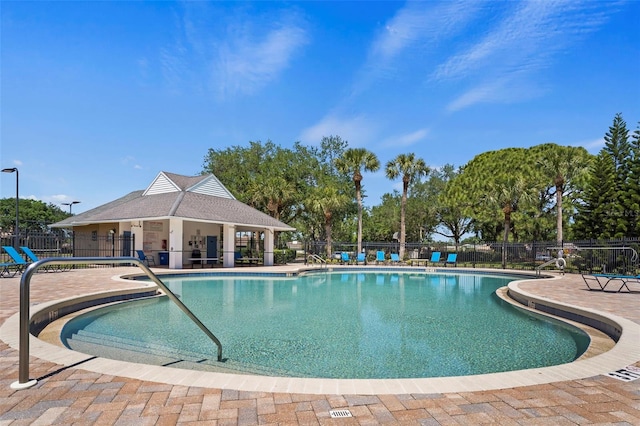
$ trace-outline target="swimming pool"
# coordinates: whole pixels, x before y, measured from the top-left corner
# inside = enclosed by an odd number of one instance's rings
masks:
[[[177,276],[161,278],[223,343],[225,363],[217,363],[212,342],[176,307],[165,298],[130,302],[98,309],[69,321],[62,330],[62,340],[69,348],[101,356],[187,368],[216,369],[222,364],[226,369],[258,374],[282,376],[342,378],[397,378],[454,376],[516,370],[561,364],[575,360],[588,347],[589,339],[583,332],[559,322],[525,313],[500,300],[494,291],[515,278],[483,275],[362,271],[348,272],[320,272],[291,278],[272,276]]]

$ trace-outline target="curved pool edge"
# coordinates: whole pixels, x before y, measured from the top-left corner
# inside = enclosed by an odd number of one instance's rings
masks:
[[[619,326],[622,332],[618,342],[611,350],[595,357],[550,367],[469,376],[405,379],[324,379],[257,376],[237,374],[206,372],[140,364],[96,357],[69,350],[43,341],[30,335],[31,356],[59,364],[102,374],[177,385],[256,392],[282,392],[308,394],[359,394],[363,395],[384,394],[423,394],[493,390],[550,383],[569,380],[577,380],[611,372],[637,362],[640,356],[640,325],[619,316],[587,308],[580,308],[528,293],[519,288],[519,283],[529,281],[525,279],[511,282],[508,289],[518,296],[539,303],[551,304],[590,317],[604,319]],[[0,328],[0,338],[13,348],[18,349],[19,314],[15,313]],[[32,306],[32,318],[59,301]],[[462,272],[451,268],[449,272]],[[92,293],[98,295],[106,293]]]

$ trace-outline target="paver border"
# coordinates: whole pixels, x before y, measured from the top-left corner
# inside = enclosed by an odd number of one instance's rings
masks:
[[[30,355],[65,366],[71,366],[93,372],[168,384],[243,391],[280,392],[307,394],[356,394],[367,395],[465,392],[494,390],[551,383],[560,381],[584,379],[623,368],[640,360],[640,325],[616,315],[587,308],[580,308],[528,293],[519,288],[519,284],[528,280],[515,280],[508,284],[509,293],[521,303],[532,302],[538,306],[554,306],[557,310],[577,313],[587,318],[597,318],[620,329],[620,336],[616,345],[610,350],[594,357],[556,366],[478,375],[432,378],[394,379],[325,379],[260,376],[187,370],[106,359],[80,353],[48,343],[30,335]],[[0,338],[13,348],[18,349],[19,312],[7,319],[0,327]],[[52,301],[32,307],[31,318],[61,301]],[[91,293],[97,297],[106,292]],[[75,297],[86,299],[86,294]],[[543,279],[559,279],[555,277]]]

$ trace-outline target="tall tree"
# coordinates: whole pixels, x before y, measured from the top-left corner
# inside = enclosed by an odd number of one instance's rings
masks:
[[[468,209],[471,205],[464,195],[456,185],[449,184],[461,172],[455,170],[452,165],[445,165],[439,173],[437,179],[431,178],[430,183],[435,180],[442,187],[437,200],[437,209],[436,214],[439,222],[439,226],[435,233],[452,239],[458,248],[464,235],[471,231],[473,223],[472,219],[468,214]]]
[[[336,159],[335,163],[338,171],[342,173],[351,175],[354,183],[358,208],[358,220],[357,243],[357,248],[358,252],[362,252],[362,195],[361,191],[363,178],[362,171],[376,172],[380,167],[380,162],[375,154],[363,148],[350,148],[345,151],[342,157]]]
[[[625,188],[628,175],[629,158],[631,154],[631,147],[628,138],[628,131],[624,120],[619,112],[614,118],[613,123],[605,135],[605,146],[603,150],[612,157],[615,170],[615,202],[612,206],[614,210],[610,213],[615,217],[615,225],[612,238],[620,238],[625,236],[631,227],[628,219],[625,214],[624,208]]]
[[[624,186],[623,197],[625,216],[629,219],[629,228],[626,236],[631,237],[640,237],[640,121],[631,138],[630,148],[630,154],[627,167],[628,175]]]
[[[406,225],[405,220],[406,216],[407,196],[410,183],[415,180],[418,180],[429,173],[429,169],[423,159],[415,157],[413,152],[408,154],[400,154],[395,158],[387,162],[385,172],[388,179],[393,180],[401,176],[403,184],[401,203],[400,220],[399,257],[403,260],[405,252]]]
[[[349,196],[341,192],[339,188],[333,185],[327,185],[325,181],[325,184],[313,188],[309,201],[309,207],[322,215],[324,219],[327,258],[332,255],[332,231],[334,215],[338,212],[343,211],[350,202]]]
[[[506,268],[506,245],[511,231],[516,235],[513,231],[513,214],[531,202],[533,198],[535,183],[531,178],[532,174],[532,166],[528,160],[530,156],[525,148],[508,148],[501,150],[486,152],[477,156],[468,163],[452,183],[456,186],[455,191],[467,201],[468,205],[465,209],[470,216],[482,223],[487,223],[494,219],[499,211],[502,216],[503,236],[502,265]]]
[[[612,156],[602,149],[591,163],[588,183],[585,189],[581,202],[578,206],[574,233],[578,238],[597,239],[608,239],[614,237],[616,222],[615,215],[611,213],[615,210],[615,197],[616,193],[615,184],[616,177],[615,164]]]
[[[62,233],[62,230],[56,229],[51,230],[48,225],[62,220],[70,216],[66,211],[51,203],[47,203],[37,200],[19,198],[18,202],[19,220],[19,231],[21,235],[27,235],[33,233]],[[0,231],[7,234],[14,232],[16,218],[15,213],[16,202],[15,197],[0,199]]]
[[[585,179],[588,174],[589,168],[590,154],[582,147],[559,146],[555,144],[549,143],[530,148],[535,157],[537,165],[536,169],[541,174],[543,179],[551,184],[552,188],[550,195],[555,197],[556,215],[556,241],[558,245],[562,244],[563,238],[563,197],[572,193]]]

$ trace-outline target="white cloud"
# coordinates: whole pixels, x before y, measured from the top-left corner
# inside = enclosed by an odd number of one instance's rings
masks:
[[[394,136],[386,139],[381,145],[385,147],[404,147],[411,146],[423,140],[427,137],[429,133],[429,129],[420,129],[413,132],[405,134],[399,135]]]
[[[545,89],[537,88],[535,75],[552,64],[558,54],[601,25],[615,8],[602,7],[596,2],[529,1],[516,3],[504,3],[517,6],[512,12],[505,15],[496,27],[466,50],[456,53],[438,67],[431,75],[432,81],[458,80],[463,79],[471,81],[482,79],[477,85],[449,104],[448,109],[454,111],[479,103],[488,102],[510,102],[523,100],[522,94],[525,98],[542,94]],[[527,85],[527,91],[511,90],[521,85]]]
[[[356,77],[353,93],[357,94],[366,89],[377,79],[383,76],[391,76],[402,67],[408,64],[412,67],[420,66],[414,61],[415,57],[424,57],[426,50],[430,49],[440,41],[454,36],[464,29],[465,25],[477,15],[478,11],[483,8],[483,2],[470,2],[462,0],[441,2],[409,2],[396,13],[385,25],[372,42],[369,51],[367,61]],[[404,56],[411,56],[409,60]]]
[[[238,34],[234,37],[229,38],[219,46],[214,64],[213,78],[216,90],[221,97],[236,94],[251,94],[279,76],[288,66],[294,55],[308,41],[306,31],[300,26],[293,24],[285,25],[283,24],[258,37],[252,37],[247,34]]]
[[[377,62],[389,62],[405,50],[416,45],[424,45],[437,40],[449,37],[459,31],[475,14],[482,2],[471,2],[459,0],[436,3],[424,2],[409,2],[385,25],[384,29],[373,42],[370,51],[370,60]]]
[[[299,140],[307,144],[318,145],[324,136],[339,136],[344,140],[348,141],[351,147],[358,146],[362,146],[371,141],[373,135],[377,129],[377,125],[371,120],[362,115],[349,118],[343,118],[331,115],[325,117],[318,123],[302,131]]]
[[[603,137],[597,139],[591,140],[581,141],[574,143],[569,144],[573,146],[584,147],[588,151],[593,154],[597,154],[605,145],[605,141]]]
[[[222,100],[232,96],[252,94],[278,78],[309,39],[304,19],[293,9],[285,9],[264,15],[257,15],[246,12],[245,7],[239,4],[228,3],[223,6],[204,2],[185,2],[182,15],[176,17],[175,40],[159,52],[159,61],[164,82],[171,91],[178,93],[185,91],[210,91]],[[146,71],[145,61],[141,60],[138,65],[142,72]]]
[[[46,197],[49,202],[56,203],[68,202],[68,200],[71,200],[71,197],[67,195],[63,194],[56,194],[58,195],[53,195]]]

